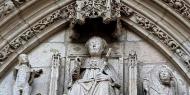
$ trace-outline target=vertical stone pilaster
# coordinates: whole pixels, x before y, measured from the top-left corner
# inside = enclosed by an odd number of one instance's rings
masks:
[[[129,70],[129,84],[128,88],[129,90],[129,94],[127,95],[137,95],[137,73],[138,75],[137,66],[137,55],[135,51],[131,51],[129,54],[128,59],[128,64],[129,68],[128,66]]]
[[[59,54],[54,54],[52,57],[51,73],[51,76],[49,90],[49,95],[57,95],[58,87],[59,74],[60,64],[61,59],[60,58],[60,54],[58,53]]]

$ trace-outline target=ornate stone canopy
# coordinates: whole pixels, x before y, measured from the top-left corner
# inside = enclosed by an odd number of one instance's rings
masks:
[[[120,17],[120,0],[77,0],[76,2],[76,6],[78,6],[74,9],[76,9],[76,16],[74,17],[75,19],[80,21],[81,22],[85,22],[85,18],[93,18],[102,17],[104,22],[110,22],[108,21],[116,19]]]
[[[4,78],[8,72],[16,65],[17,60],[17,56],[22,53],[28,53],[52,35],[63,29],[67,29],[71,23],[77,24],[76,23],[84,24],[86,18],[94,18],[101,17],[104,23],[108,23],[111,21],[116,21],[118,26],[121,27],[132,30],[158,49],[177,69],[180,73],[182,75],[190,82],[190,31],[189,33],[190,27],[190,11],[190,2],[187,0],[153,0],[149,1],[143,0],[81,0],[8,0],[2,1],[0,0],[1,4],[0,5],[0,78]]]

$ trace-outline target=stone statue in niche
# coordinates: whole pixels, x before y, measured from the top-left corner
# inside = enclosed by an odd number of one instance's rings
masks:
[[[19,7],[20,6],[26,2],[31,1],[29,0],[12,0],[12,1],[15,5],[15,6]]]
[[[73,71],[72,76],[72,81],[69,88],[68,95],[119,95],[118,91],[119,91],[120,86],[118,77],[113,67],[107,63],[106,59],[104,58],[102,54],[107,45],[106,41],[103,39],[99,37],[92,37],[87,41],[86,46],[89,52],[90,56],[90,57],[85,59],[83,63],[78,57],[76,60],[76,67]],[[110,49],[106,55],[107,56],[109,56],[110,53]]]
[[[31,85],[34,79],[34,78],[39,77],[42,72],[43,72],[42,69],[41,69],[37,71],[32,70],[30,65],[29,62],[28,56],[25,54],[20,54],[18,58],[19,62],[19,65],[15,67],[14,73],[15,81],[13,91],[13,95],[30,95],[31,93]]]
[[[178,91],[177,82],[174,76],[170,70],[163,67],[164,68],[160,68],[156,73],[153,73],[153,72],[149,74],[149,77],[146,77],[143,82],[143,90],[144,95],[179,95]]]

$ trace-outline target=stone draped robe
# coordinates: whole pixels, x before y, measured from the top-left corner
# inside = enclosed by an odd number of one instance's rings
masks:
[[[105,60],[103,59],[97,60],[93,60],[89,58],[87,59],[86,59],[84,63],[81,67],[81,69],[85,70],[81,73],[80,72],[81,78],[75,81],[72,85],[68,92],[68,95],[118,95],[118,89],[120,86],[118,76],[115,71],[113,67],[111,65],[107,64]],[[99,80],[96,78],[97,74],[103,74],[108,76],[109,78],[109,80]]]

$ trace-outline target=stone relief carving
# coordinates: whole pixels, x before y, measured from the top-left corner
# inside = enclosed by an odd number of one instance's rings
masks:
[[[160,39],[160,41],[169,47],[170,47],[170,49],[174,51],[178,48],[179,48],[179,46],[176,41],[175,41],[167,34],[157,26],[149,20],[144,17],[140,15],[136,15],[136,19],[138,24],[142,26],[143,26],[144,29],[148,30],[149,33],[154,35],[155,36]]]
[[[187,19],[190,20],[190,6],[183,0],[162,0],[163,2],[173,9],[178,13]]]
[[[59,20],[69,20],[70,16],[74,13],[72,13],[74,9],[74,7],[72,7],[76,4],[72,3],[71,4],[64,7],[52,13],[38,22],[28,29],[22,33],[18,36],[16,37],[0,50],[0,62],[2,65],[4,60],[5,61],[11,53],[12,53],[17,49],[23,45],[28,41],[34,37],[35,36],[42,32],[43,30],[52,24],[58,21]]]
[[[19,48],[26,43],[35,36],[37,35],[45,29],[52,24],[53,24],[60,20],[64,20],[68,21],[73,18],[76,14],[75,6],[76,4],[77,3],[73,2],[69,4],[60,9],[56,10],[56,11],[45,17],[41,20],[32,26],[30,27],[20,35],[16,37],[3,47],[0,51],[0,64],[2,65],[7,58],[14,52]],[[189,68],[190,60],[190,56],[184,51],[180,45],[178,45],[176,41],[162,30],[148,19],[140,15],[139,15],[125,4],[122,2],[118,3],[119,6],[120,4],[120,9],[121,15],[134,16],[136,17],[137,23],[147,30],[149,30],[150,33],[159,38],[160,41],[171,49],[177,56],[183,60],[187,67],[188,66]],[[115,0],[114,2],[116,2]],[[118,0],[117,2],[119,2]]]
[[[15,6],[11,0],[5,0],[4,2],[0,4],[0,18],[2,18],[9,14],[13,12],[15,8]]]
[[[12,1],[15,5],[16,6],[18,7],[31,0],[12,0]]]
[[[120,0],[76,0],[76,18],[74,19],[79,20],[80,23],[84,23],[85,22],[85,18],[93,18],[102,17],[104,22],[109,22],[110,20],[117,19],[119,16],[120,18]]]
[[[37,71],[32,70],[29,62],[28,56],[25,54],[20,54],[18,60],[19,58],[19,65],[15,67],[14,75],[15,79],[15,82],[13,88],[13,95],[30,95],[31,93],[31,85],[34,79],[34,78],[39,77],[42,72],[43,72],[42,69],[41,69]]]
[[[186,63],[183,65],[187,66],[188,72],[190,69],[190,57],[181,47],[175,40],[160,28],[155,24],[148,19],[144,17],[139,14],[136,14],[136,20],[139,25],[141,25],[144,29],[148,30],[149,33],[158,38],[160,42],[161,42],[170,48],[171,51],[179,57],[180,57],[183,62]]]
[[[22,5],[26,2],[30,0],[4,0],[0,5],[0,19],[1,19],[12,13],[14,10],[15,12],[16,7],[20,7]]]
[[[148,73],[146,77],[144,78],[143,83],[143,91],[144,95],[181,95],[178,92],[178,86],[177,81],[171,71],[163,66],[158,69],[156,69]]]
[[[6,45],[6,47],[5,45],[1,51],[0,49],[0,65],[3,65],[3,61],[8,58],[9,55],[14,52],[14,50],[10,48],[10,45]]]
[[[121,10],[120,8],[121,12],[121,16],[122,15],[126,17],[129,17],[133,15],[134,15],[135,12],[124,3],[121,3],[121,8],[120,6]]]
[[[105,40],[99,37],[92,37],[87,41],[86,46],[88,49],[89,53],[91,57],[87,58],[83,63],[79,58],[76,58],[76,62],[75,63],[76,65],[74,69],[73,70],[72,77],[71,75],[72,80],[70,83],[69,92],[68,90],[68,95],[119,95],[120,82],[119,84],[118,81],[119,83],[118,77],[114,69],[109,64],[103,56],[102,53],[104,50],[107,44]],[[107,54],[108,57],[109,55],[111,50],[109,50]]]

